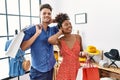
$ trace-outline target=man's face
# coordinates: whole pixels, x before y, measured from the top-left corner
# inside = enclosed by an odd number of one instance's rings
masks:
[[[42,23],[50,23],[51,21],[51,13],[53,13],[49,10],[51,9],[45,8],[41,10],[40,15],[40,16]]]

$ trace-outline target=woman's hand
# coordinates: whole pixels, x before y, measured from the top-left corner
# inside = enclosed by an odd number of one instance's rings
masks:
[[[63,32],[63,31],[60,27],[59,32],[62,36]]]
[[[88,54],[87,52],[80,52],[80,56],[82,57],[86,56],[87,58]]]

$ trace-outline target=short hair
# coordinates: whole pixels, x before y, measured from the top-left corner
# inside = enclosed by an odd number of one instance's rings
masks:
[[[55,18],[55,22],[59,23],[58,24],[58,26],[57,24],[58,28],[62,27],[62,23],[66,20],[70,20],[69,16],[65,13],[59,13]]]
[[[44,4],[40,6],[40,11],[45,8],[50,9],[50,11],[52,11],[52,7],[48,4]]]

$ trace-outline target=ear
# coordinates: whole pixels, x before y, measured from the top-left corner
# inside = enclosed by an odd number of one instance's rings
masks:
[[[63,32],[63,28],[61,27],[60,28]]]
[[[64,31],[62,27],[60,27],[60,28],[62,32],[63,34],[64,32]]]

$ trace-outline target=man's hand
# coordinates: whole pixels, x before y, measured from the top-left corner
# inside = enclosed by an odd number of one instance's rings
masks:
[[[41,24],[37,24],[36,27],[36,34],[40,34],[42,31],[42,25]]]

